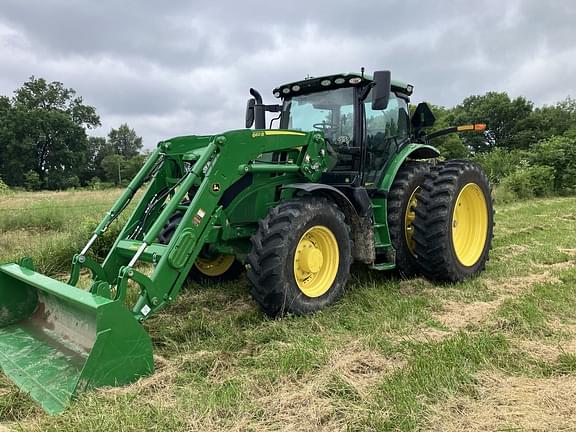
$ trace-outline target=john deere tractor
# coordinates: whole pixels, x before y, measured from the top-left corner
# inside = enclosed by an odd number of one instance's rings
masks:
[[[485,267],[492,239],[493,212],[488,179],[477,164],[463,160],[439,161],[440,154],[429,141],[446,133],[484,130],[485,125],[464,125],[427,134],[435,119],[427,104],[421,102],[410,117],[408,109],[413,86],[391,79],[390,72],[379,71],[370,76],[360,73],[342,73],[284,84],[272,91],[280,103],[267,105],[253,88],[246,109],[246,128],[205,136],[181,136],[162,141],[98,226],[82,251],[72,257],[71,276],[65,283],[36,272],[31,259],[0,265],[0,365],[4,373],[51,414],[63,410],[74,395],[85,389],[126,384],[153,372],[152,343],[141,323],[175,300],[189,277],[205,284],[234,279],[246,270],[253,297],[267,316],[311,313],[332,304],[344,294],[353,261],[375,270],[396,270],[404,275],[421,274],[435,281],[457,282],[476,275]],[[128,206],[139,189],[144,189],[104,261],[98,263],[89,252],[97,240]],[[84,269],[92,275],[87,290],[78,287]],[[267,129],[266,112],[275,117]]]

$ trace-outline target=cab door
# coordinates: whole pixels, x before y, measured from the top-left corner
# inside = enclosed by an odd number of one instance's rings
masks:
[[[372,110],[370,93],[363,104],[365,118],[364,137],[364,143],[366,148],[365,155],[363,182],[364,186],[369,189],[379,182],[383,175],[387,163],[394,154],[410,141],[408,101],[392,92],[387,108],[383,110]]]

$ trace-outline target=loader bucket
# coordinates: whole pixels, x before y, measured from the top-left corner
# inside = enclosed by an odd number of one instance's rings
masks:
[[[53,414],[63,411],[77,393],[88,388],[123,385],[153,372],[153,360],[151,340],[141,325],[121,303],[98,296],[50,278],[19,264],[0,264],[0,366],[7,377],[42,406],[46,412]]]

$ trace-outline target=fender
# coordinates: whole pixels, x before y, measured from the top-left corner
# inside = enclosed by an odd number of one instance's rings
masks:
[[[345,194],[336,188],[327,184],[311,183],[295,183],[291,184],[288,184],[282,187],[282,189],[292,189],[301,190],[310,193],[318,193],[330,197],[343,211],[347,217],[358,216],[358,212],[355,206]]]
[[[417,159],[431,159],[440,156],[440,152],[434,147],[426,144],[410,143],[402,148],[388,163],[384,171],[386,173],[378,186],[379,191],[388,192],[390,189],[398,171],[403,164],[408,158]]]

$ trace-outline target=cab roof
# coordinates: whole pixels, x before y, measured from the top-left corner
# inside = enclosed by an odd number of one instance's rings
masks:
[[[310,77],[303,80],[287,83],[276,87],[273,91],[274,97],[288,97],[299,94],[304,94],[323,90],[327,90],[344,87],[356,87],[367,83],[373,81],[372,75],[352,72],[340,73],[318,77]],[[392,79],[391,84],[392,90],[410,96],[413,91],[413,86],[404,82]]]

